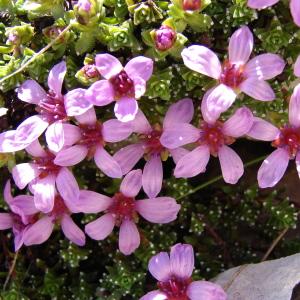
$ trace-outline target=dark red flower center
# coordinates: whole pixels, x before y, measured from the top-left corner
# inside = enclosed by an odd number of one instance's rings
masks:
[[[53,175],[51,174],[57,175],[58,173],[61,168],[61,166],[59,166],[54,163],[55,155],[48,151],[47,154],[47,156],[43,157],[34,158],[33,161],[37,166],[37,167],[41,172],[39,176],[40,179],[42,179],[48,176],[49,175]]]
[[[183,9],[186,11],[192,11],[199,10],[201,7],[201,0],[183,0]]]
[[[153,128],[152,131],[147,134],[141,135],[140,137],[141,139],[144,143],[144,150],[146,155],[149,154],[160,154],[165,150],[164,146],[160,143],[160,138],[162,134],[162,130],[160,126],[161,125],[156,124]]]
[[[45,100],[40,101],[39,105],[36,109],[43,118],[51,124],[55,122],[60,120],[62,121],[66,121],[67,119],[67,115],[64,104],[64,100],[60,97],[56,95],[53,91],[49,91]]]
[[[64,201],[60,195],[56,195],[55,197],[53,210],[51,211],[50,215],[54,217],[54,218],[58,218],[63,216],[63,214],[68,213],[69,213],[69,211],[67,207],[64,202]]]
[[[95,153],[97,146],[102,145],[104,145],[104,142],[102,132],[102,124],[99,122],[94,123],[96,124],[90,125],[81,124],[79,125],[81,132],[81,136],[82,136],[78,144],[83,145],[84,145],[89,149],[88,156],[89,157],[93,157]]]
[[[133,96],[134,94],[134,83],[133,81],[123,69],[120,73],[114,76],[109,80],[113,86],[115,94],[115,97],[120,98],[124,96]]]
[[[108,212],[112,213],[115,217],[116,221],[116,224],[119,225],[124,219],[126,220],[130,220],[134,218],[135,216],[135,199],[124,195],[120,192],[114,195],[113,200],[114,201],[112,205],[108,210]]]
[[[287,126],[286,126],[281,129],[281,131],[280,135],[272,144],[273,146],[281,148],[285,148],[289,153],[291,158],[294,158],[299,150],[300,150],[300,128],[295,128]]]
[[[190,283],[191,283],[191,279],[183,279],[172,276],[168,281],[164,282],[158,282],[158,286],[159,290],[165,294],[168,298],[168,300],[189,300],[188,296],[187,295],[187,289]]]
[[[219,121],[218,121],[213,124],[208,124],[208,123],[204,121],[200,124],[201,134],[201,139],[197,142],[201,145],[205,144],[209,147],[211,155],[217,156],[217,154],[219,150],[222,146],[226,144],[227,145],[231,144],[234,142],[234,138],[224,135],[223,130],[223,123]]]
[[[239,87],[239,85],[243,82],[245,78],[243,73],[244,71],[244,66],[242,65],[232,64],[228,61],[225,61],[222,68],[222,72],[220,78],[220,82],[234,89]]]

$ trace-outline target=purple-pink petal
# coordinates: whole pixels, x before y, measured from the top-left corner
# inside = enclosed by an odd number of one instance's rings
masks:
[[[7,213],[0,213],[0,230],[3,230],[11,228],[13,225],[13,219],[11,214]]]
[[[75,118],[78,122],[78,123],[86,125],[94,125],[96,123],[97,119],[94,107],[92,107],[89,109],[84,113],[80,115],[75,116]]]
[[[5,153],[14,152],[25,149],[30,143],[31,142],[24,142],[26,143],[15,141],[16,130],[10,130],[0,134],[0,153]]]
[[[47,95],[43,88],[35,81],[33,80],[26,80],[17,90],[18,94],[18,98],[23,101],[29,103],[38,105],[40,102],[47,99]]]
[[[81,88],[80,88],[69,91],[64,97],[64,105],[68,116],[75,116],[80,115],[84,113],[92,107],[92,104],[88,101],[87,100],[85,96],[86,90]]]
[[[61,220],[61,227],[64,234],[68,239],[74,243],[79,246],[81,246],[85,245],[85,235],[83,231],[77,226],[69,215],[65,214],[64,214]]]
[[[40,173],[39,169],[38,169],[36,164],[30,163],[23,163],[15,166],[12,170],[12,175],[16,185],[17,185],[19,189],[23,189],[30,182],[34,179],[38,177]]]
[[[149,58],[142,56],[137,56],[132,59],[125,65],[124,69],[130,78],[133,79],[136,77],[140,77],[141,78],[145,81],[149,80],[153,72],[153,60]]]
[[[146,90],[146,81],[139,77],[137,77],[133,79],[134,87],[134,95],[135,99],[138,99],[145,94]]]
[[[208,146],[204,145],[196,148],[182,157],[177,163],[174,172],[174,176],[177,178],[181,177],[186,178],[192,177],[204,172],[205,172],[207,164],[209,160],[210,156],[210,152]]]
[[[177,164],[180,159],[184,156],[190,152],[186,149],[181,147],[179,148],[169,150],[175,164]]]
[[[138,170],[134,170],[129,172],[124,178],[122,181],[120,188],[120,190],[122,193],[124,195],[128,197],[136,197],[140,190],[142,186],[142,172],[139,168]]]
[[[62,123],[63,137],[63,145],[64,147],[72,145],[80,140],[82,136],[80,128],[77,126],[66,123]]]
[[[154,290],[156,291],[152,291],[148,293],[138,300],[168,300],[168,297],[162,292],[158,290]]]
[[[187,291],[187,294],[190,300],[227,300],[227,296],[225,292],[222,288],[222,287],[218,285],[211,282],[205,281],[195,281],[190,284]]]
[[[194,253],[193,248],[191,245],[187,244],[181,244],[180,243],[171,247],[170,256],[170,265],[171,273],[177,277],[181,278],[182,279],[186,279],[190,278],[193,272],[194,266]]]
[[[298,152],[295,159],[296,167],[297,172],[300,179],[300,153],[298,150]]]
[[[143,188],[145,192],[149,198],[155,198],[158,194],[160,191],[162,187],[163,175],[163,168],[161,159],[160,155],[152,155],[148,161],[146,163],[144,167],[142,178],[142,182]]]
[[[163,224],[171,222],[175,220],[179,211],[181,206],[177,204],[174,198],[168,197],[159,197],[152,199],[140,200],[136,201],[136,209],[141,216],[148,221],[154,223],[159,223]]]
[[[47,144],[49,149],[54,152],[57,152],[61,150],[65,144],[64,138],[64,134],[63,123],[60,121],[59,121],[52,123],[47,129],[45,135]]]
[[[86,91],[85,96],[86,100],[93,104],[97,106],[104,106],[114,101],[114,90],[112,84],[107,80],[101,80],[92,84]]]
[[[88,148],[86,146],[82,145],[75,145],[68,148],[64,149],[57,153],[56,158],[55,156],[54,162],[56,165],[63,166],[72,166],[77,164],[84,160],[88,152]]]
[[[108,213],[93,221],[89,223],[85,226],[85,231],[87,235],[91,238],[95,240],[102,240],[104,239],[111,234],[115,225],[115,219],[112,215],[111,213]]]
[[[120,227],[119,236],[119,250],[125,255],[129,255],[131,254],[139,247],[140,243],[140,237],[139,232],[135,223],[131,220],[123,220],[123,221]]]
[[[122,98],[118,100],[115,104],[114,108],[114,112],[117,119],[122,122],[128,122],[134,120],[138,110],[138,105],[136,99],[128,97],[122,97]]]
[[[260,168],[259,168],[257,177],[258,181],[259,187],[263,188],[272,187],[276,185],[280,180],[283,176],[288,166],[289,160],[289,154],[286,150],[282,148],[278,148],[269,155],[263,162]]]
[[[245,135],[251,129],[253,122],[253,115],[250,109],[246,108],[247,107],[244,107],[237,109],[233,115],[224,123],[223,128],[223,133],[228,136],[230,136],[236,138]]]
[[[9,206],[13,199],[13,197],[11,193],[11,185],[10,180],[7,180],[6,184],[5,185],[3,193],[4,199],[4,200]]]
[[[78,212],[89,213],[97,213],[103,211],[107,209],[112,205],[113,201],[110,197],[97,193],[93,191],[85,190],[80,190],[78,202],[77,204]]]
[[[53,91],[56,95],[60,97],[62,96],[61,92],[64,78],[67,70],[66,67],[66,63],[63,61],[57,64],[50,70],[48,78],[48,83],[49,89]]]
[[[300,77],[300,54],[297,58],[297,59],[294,66],[294,75],[298,77]]]
[[[113,119],[103,122],[102,133],[104,141],[112,143],[117,142],[124,140],[129,137],[132,132],[132,126],[129,121],[128,123],[121,122],[115,119]]]
[[[99,72],[104,78],[109,79],[114,76],[121,72],[123,68],[122,65],[117,58],[109,54],[98,54],[95,59],[95,63]]]
[[[270,84],[263,80],[259,80],[253,77],[250,77],[241,83],[240,87],[239,87],[241,91],[242,91],[249,96],[257,100],[264,101],[271,101],[275,99],[275,94]]]
[[[131,126],[132,124],[133,132],[144,134],[145,134],[151,131],[151,126],[148,121],[146,117],[143,112],[139,109],[133,121],[130,122]]]
[[[161,252],[149,259],[148,267],[149,271],[153,277],[159,281],[163,281],[163,282],[168,280],[172,274],[171,275],[170,261],[169,256],[167,252]]]
[[[248,0],[248,1],[247,5],[251,8],[256,9],[262,9],[273,5],[277,3],[278,2],[280,1],[278,0]]]
[[[244,171],[243,163],[241,159],[234,150],[233,150],[229,147],[225,145],[220,148],[220,149],[218,153],[219,160],[220,162],[222,174],[225,182],[228,183],[232,184],[236,184],[239,179],[243,175]]]
[[[182,58],[185,65],[190,69],[199,73],[206,75],[215,79],[219,79],[221,72],[221,64],[216,54],[206,47],[197,45],[194,45],[184,49],[181,53]]]
[[[298,84],[294,89],[293,93],[290,100],[289,107],[289,122],[292,126],[299,127],[300,127],[300,84]]]
[[[27,216],[32,215],[38,212],[38,210],[35,205],[34,201],[34,197],[29,195],[19,195],[14,198],[13,198],[9,204],[11,210],[22,217],[23,223],[26,223]]]
[[[300,4],[299,0],[291,0],[290,3],[290,10],[295,24],[300,27]]]
[[[173,125],[173,124],[180,123],[187,123],[191,122],[192,119],[194,114],[194,108],[192,99],[188,98],[185,98],[180,100],[174,104],[171,105],[166,113],[163,123],[163,125],[164,129]]]
[[[247,135],[252,138],[259,140],[266,141],[272,141],[276,139],[280,133],[280,130],[276,127],[267,121],[263,119],[256,117],[253,119],[253,123],[251,128],[250,131],[248,131]]]
[[[242,26],[242,27],[234,32],[230,39],[229,44],[229,59],[230,63],[235,64],[244,64],[248,61],[252,51],[253,47],[253,36],[251,32],[247,26]]]
[[[43,147],[41,145],[38,139],[34,141],[25,148],[26,152],[30,154],[31,156],[36,157],[45,157],[47,154]]]

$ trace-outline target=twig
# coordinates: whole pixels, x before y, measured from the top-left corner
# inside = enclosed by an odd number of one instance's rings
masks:
[[[59,35],[46,46],[36,53],[23,65],[18,69],[12,73],[6,76],[0,80],[0,84],[1,84],[8,79],[14,76],[25,69],[28,65],[32,63],[36,58],[45,52],[51,47],[61,38],[63,34],[69,30],[71,28],[72,24],[69,24]]]
[[[14,258],[11,266],[10,267],[9,271],[7,276],[3,287],[3,291],[5,291],[6,287],[8,284],[12,274],[14,271],[16,264],[18,256],[19,251],[17,251],[14,256]]]
[[[264,262],[268,257],[277,245],[287,232],[289,229],[290,228],[285,228],[284,230],[280,232],[280,233],[272,243],[267,251],[261,260],[261,262]]]

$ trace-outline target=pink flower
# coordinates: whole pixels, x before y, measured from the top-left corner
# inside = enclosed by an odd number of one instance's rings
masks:
[[[273,5],[280,1],[278,0],[248,0],[248,6],[255,9],[261,9],[272,6]],[[297,26],[300,26],[300,4],[299,0],[291,0],[290,3],[290,9],[294,22]]]
[[[163,168],[162,161],[167,160],[170,152],[175,162],[183,155],[187,153],[188,151],[182,148],[176,149],[169,149],[161,144],[160,138],[164,131],[175,124],[187,123],[192,120],[194,111],[192,99],[185,98],[170,106],[164,119],[162,128],[159,124],[151,126],[143,113],[139,111],[134,121],[132,121],[133,127],[133,131],[138,133],[139,142],[125,147],[115,153],[114,158],[119,164],[123,174],[128,173],[143,156],[144,156],[147,161],[144,167],[142,179],[142,184],[144,190],[150,198],[156,197],[161,190],[163,178]]]
[[[167,252],[161,252],[150,259],[148,267],[152,276],[158,280],[157,285],[159,289],[148,293],[139,300],[226,300],[227,296],[223,289],[219,285],[206,281],[192,281],[191,277],[194,267],[194,254],[192,246],[188,244],[177,244],[171,248],[170,257]]]
[[[300,54],[297,58],[297,59],[294,66],[294,75],[298,77],[300,77]]]
[[[278,183],[283,176],[291,159],[295,159],[296,163],[296,167],[300,177],[300,85],[297,85],[295,88],[290,100],[289,107],[289,124],[287,124],[283,127],[279,129],[265,120],[259,118],[255,118],[251,129],[247,135],[258,140],[269,141],[273,141],[272,145],[277,148],[277,149],[266,158],[259,169],[257,179],[258,177],[258,183],[261,188],[273,187]]]
[[[28,153],[34,157],[32,161],[28,163],[22,163],[15,166],[12,170],[12,175],[16,185],[21,189],[25,188],[28,184],[31,191],[34,195],[34,202],[37,209],[45,213],[48,213],[53,210],[56,191],[55,185],[66,203],[71,206],[73,202],[77,200],[79,196],[79,188],[75,178],[72,173],[68,168],[57,165],[54,161],[56,156],[55,153],[48,150],[44,150],[41,146],[38,140],[36,140],[25,149]]]
[[[211,118],[207,111],[205,106],[202,105],[202,113],[204,120],[200,124],[199,129],[187,123],[172,126],[166,130],[161,137],[161,143],[170,149],[175,149],[181,146],[191,143],[196,143],[197,147],[192,151],[185,155],[177,161],[174,173],[175,177],[182,177],[186,178],[195,176],[201,172],[205,172],[207,164],[211,155],[216,156],[219,158],[224,181],[231,184],[235,184],[243,174],[244,170],[243,163],[238,155],[228,145],[232,144],[236,138],[243,136],[250,130],[253,120],[253,116],[250,110],[245,107],[239,109],[224,123],[216,119]]]
[[[207,112],[217,119],[221,113],[226,111],[236,99],[237,94],[241,91],[257,100],[266,101],[270,101],[274,99],[275,95],[270,85],[265,81],[274,77],[281,73],[284,69],[285,63],[278,55],[268,53],[257,56],[248,61],[253,48],[253,35],[247,26],[244,26],[239,29],[231,36],[229,44],[229,57],[222,66],[216,54],[209,49],[203,46],[193,45],[183,50],[182,53],[183,60],[185,65],[192,70],[216,79],[219,84],[215,87],[208,91],[204,99]]]
[[[140,241],[140,236],[136,224],[139,214],[148,221],[154,223],[168,223],[176,219],[180,207],[173,198],[167,197],[160,197],[152,199],[138,200],[134,200],[142,186],[142,174],[141,170],[135,170],[128,173],[124,178],[120,187],[120,192],[115,194],[112,198],[90,191],[80,191],[80,195],[78,203],[78,209],[85,213],[93,213],[105,211],[104,215],[85,226],[85,231],[87,235],[96,240],[103,240],[110,234],[115,226],[120,226],[119,239],[119,248],[122,253],[126,255],[130,255],[139,247]]]
[[[64,149],[57,153],[54,163],[61,166],[72,166],[82,161],[85,157],[94,158],[96,165],[108,176],[115,178],[122,178],[122,172],[118,163],[104,148],[107,143],[114,143],[126,139],[132,132],[132,126],[130,122],[124,123],[114,119],[106,121],[102,124],[96,119],[96,114],[94,108],[90,108],[88,111],[81,115],[75,117],[79,123],[78,127],[74,125],[68,125],[72,130],[74,136],[73,141],[73,146]]]
[[[34,80],[27,80],[22,84],[18,90],[18,95],[19,99],[25,102],[37,105],[38,115],[31,116],[21,123],[16,130],[12,130],[5,132],[0,135],[0,152],[12,152],[24,149],[35,140],[46,130],[46,138],[49,148],[54,151],[59,151],[62,147],[64,143],[63,124],[70,116],[74,115],[75,105],[82,107],[79,113],[83,113],[92,105],[84,100],[84,89],[77,89],[64,96],[61,93],[62,86],[64,77],[66,73],[66,66],[65,62],[61,62],[53,67],[49,73],[48,80],[49,91],[46,93],[42,87]],[[69,101],[65,106],[65,97]]]
[[[174,44],[176,40],[176,31],[172,28],[168,26],[164,25],[162,25],[159,29],[155,30],[154,36],[155,42],[155,48],[161,51],[165,51],[173,47]]]
[[[117,58],[109,54],[99,54],[96,56],[95,63],[99,72],[105,79],[95,82],[86,92],[86,99],[91,103],[98,106],[104,106],[116,100],[116,103],[114,109],[115,114],[118,120],[125,122],[133,120],[138,110],[138,105],[136,100],[140,98],[146,91],[146,81],[151,77],[153,70],[153,62],[151,59],[141,56],[135,57],[128,62],[124,68],[123,67]]]

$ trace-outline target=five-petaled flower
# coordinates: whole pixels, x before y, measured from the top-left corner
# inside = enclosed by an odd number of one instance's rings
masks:
[[[116,100],[116,103],[114,109],[115,115],[117,119],[123,122],[127,122],[133,120],[138,110],[138,105],[136,100],[140,98],[146,91],[146,81],[151,77],[153,70],[153,62],[150,58],[139,56],[132,59],[126,64],[124,68],[117,58],[109,54],[98,54],[95,60],[95,64],[99,72],[105,79],[96,82],[86,91],[85,98],[91,103],[98,106],[104,106]]]
[[[148,267],[152,276],[158,280],[157,285],[159,289],[148,293],[139,300],[226,300],[227,296],[223,289],[218,285],[208,281],[193,281],[191,277],[194,269],[194,254],[192,246],[188,244],[177,244],[172,247],[171,246],[170,257],[167,252],[161,252],[150,259]]]
[[[257,100],[266,101],[270,101],[274,99],[275,95],[270,85],[265,80],[271,79],[283,72],[285,64],[284,60],[280,56],[273,54],[262,54],[255,57],[248,61],[253,48],[253,35],[247,26],[244,26],[239,29],[231,36],[229,44],[229,56],[222,66],[216,54],[206,47],[197,45],[193,45],[183,50],[181,54],[185,65],[192,70],[216,79],[219,82],[217,86],[209,90],[203,100],[207,111],[213,118],[217,118],[230,107],[235,100],[238,93],[241,91]]]

